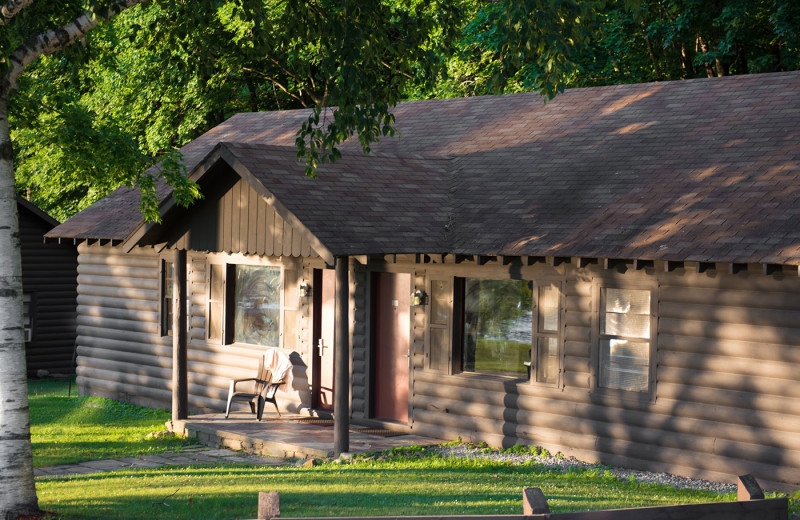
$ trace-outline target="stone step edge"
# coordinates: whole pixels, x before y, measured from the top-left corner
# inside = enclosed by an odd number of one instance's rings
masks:
[[[268,457],[293,458],[303,459],[312,458],[333,458],[334,454],[332,449],[328,451],[301,446],[277,441],[269,441],[252,438],[248,436],[193,423],[183,420],[167,421],[166,428],[170,431],[181,436],[196,439],[210,447],[218,448],[222,447]]]

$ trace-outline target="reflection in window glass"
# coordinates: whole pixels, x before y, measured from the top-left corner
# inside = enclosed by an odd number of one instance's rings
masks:
[[[529,361],[532,342],[532,283],[524,280],[496,280],[466,279],[464,290],[464,328],[462,370],[469,372],[486,372],[522,376],[528,371],[524,363]]]
[[[558,342],[557,337],[549,336],[542,336],[538,338],[538,355],[536,381],[546,383],[556,384],[558,380]]]
[[[620,389],[631,391],[647,391],[649,383],[650,343],[639,339],[650,339],[651,292],[646,290],[608,288],[603,290],[603,301],[601,317],[601,334],[599,360],[600,369],[599,382],[600,387]]]
[[[601,340],[600,356],[601,372],[600,386],[607,388],[614,388],[632,391],[644,391],[648,390],[649,360],[649,344],[632,342],[624,339]]]
[[[643,290],[627,290],[610,288],[605,290],[606,294],[604,318],[602,322],[601,334],[614,335],[641,338],[650,338],[650,292]]]
[[[236,274],[234,304],[234,342],[279,347],[280,311],[280,267],[269,267],[236,265]]]
[[[559,306],[559,289],[553,285],[539,287],[539,299],[538,304],[540,312],[540,321],[539,328],[540,332],[558,332]]]
[[[449,300],[452,293],[449,281],[432,280],[431,285],[431,323],[446,325],[449,321],[450,307]]]
[[[223,304],[224,304],[224,266],[219,264],[210,264],[210,278],[209,311],[208,310],[209,317],[208,340],[220,340],[222,336]]]
[[[449,339],[449,334],[447,328],[432,328],[430,332],[431,334],[431,356],[430,365],[433,370],[447,370],[447,365],[449,361],[448,357]]]

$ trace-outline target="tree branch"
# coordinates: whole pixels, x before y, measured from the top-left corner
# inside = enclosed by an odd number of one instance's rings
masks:
[[[8,0],[0,9],[0,15],[2,15],[2,19],[0,19],[0,26],[5,26],[22,10],[32,4],[36,0]]]
[[[304,107],[306,105],[305,101],[299,96],[295,94],[290,91],[280,82],[274,78],[258,70],[243,66],[242,70],[258,75],[272,83],[273,88],[276,86],[286,94],[290,97],[301,103]]]
[[[88,11],[63,27],[35,35],[19,46],[9,57],[10,67],[6,77],[7,83],[4,88],[14,88],[21,73],[26,66],[41,56],[51,54],[68,46],[85,35],[89,31],[104,21],[112,18],[122,11],[140,3],[145,3],[150,0],[118,0],[115,5],[111,7],[103,14]],[[32,0],[17,0],[21,3],[34,1]]]

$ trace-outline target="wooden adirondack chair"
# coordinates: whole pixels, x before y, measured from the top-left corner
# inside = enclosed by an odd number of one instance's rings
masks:
[[[266,402],[270,402],[274,405],[279,417],[281,416],[276,401],[276,394],[277,390],[284,382],[283,380],[277,381],[272,381],[272,372],[265,366],[263,356],[259,362],[259,366],[257,376],[253,378],[231,380],[230,383],[225,418],[229,417],[231,405],[233,401],[241,401],[248,402],[252,413],[256,414],[258,421],[262,420],[263,411]],[[237,385],[246,382],[253,382],[249,389],[253,391],[237,391]]]

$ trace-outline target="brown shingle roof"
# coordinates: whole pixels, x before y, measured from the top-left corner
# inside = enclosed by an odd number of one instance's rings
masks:
[[[347,242],[343,227],[357,226],[364,239],[359,247],[380,242],[382,251],[481,254],[515,254],[800,264],[800,232],[797,227],[800,205],[800,72],[568,90],[544,106],[537,93],[400,103],[395,112],[399,134],[372,147],[379,154],[361,158],[358,143],[351,141],[341,147],[346,159],[332,170],[343,176],[349,163],[360,173],[351,179],[337,210],[353,217],[326,226],[325,212],[319,207],[302,209],[303,201],[326,196],[297,188],[323,185],[290,177],[296,188],[277,196],[285,205],[320,216],[319,232],[330,242]],[[309,111],[238,114],[182,149],[189,170],[224,140],[268,188],[282,180],[248,145],[293,146],[296,131]],[[139,224],[138,195],[120,190],[52,231],[53,236],[124,239]],[[398,164],[396,173],[369,178],[370,164],[379,172]],[[387,201],[412,192],[416,198],[404,198],[405,212]],[[391,232],[390,221],[418,216],[401,221],[408,234]],[[364,211],[363,200],[387,200],[386,204]],[[385,224],[364,225],[380,215]],[[351,247],[347,254],[374,252]],[[327,197],[337,189],[326,183]],[[429,158],[445,156],[453,159],[438,161]],[[435,170],[434,183],[425,175]],[[453,231],[444,235],[444,223]]]

